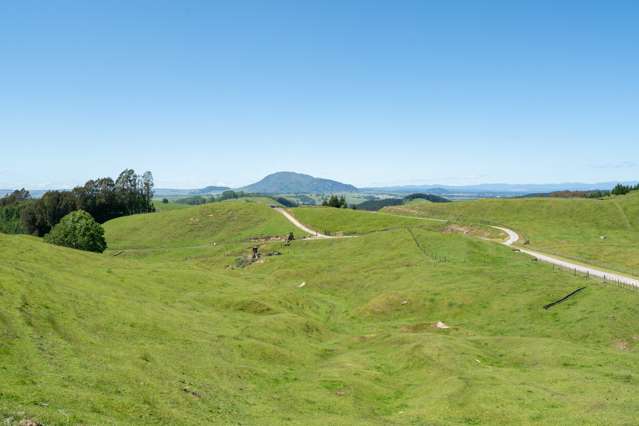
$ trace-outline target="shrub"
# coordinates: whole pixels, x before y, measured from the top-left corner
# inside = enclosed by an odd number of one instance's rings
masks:
[[[45,240],[52,244],[88,251],[97,252],[101,253],[106,249],[107,245],[104,236],[104,231],[101,225],[95,221],[90,214],[82,210],[78,210],[68,214],[61,219],[59,223],[54,226],[50,233],[45,236]]]

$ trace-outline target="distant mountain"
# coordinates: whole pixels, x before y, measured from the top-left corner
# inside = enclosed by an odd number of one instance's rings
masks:
[[[458,186],[446,185],[411,185],[368,188],[359,189],[364,192],[378,192],[399,193],[422,192],[441,194],[491,194],[514,195],[522,195],[532,193],[543,193],[561,191],[580,191],[603,190],[611,190],[617,183],[630,184],[636,184],[633,182],[622,182],[615,181],[611,182],[589,183],[573,183],[539,184],[509,184],[505,183],[485,184]]]
[[[207,186],[207,187],[193,191],[192,194],[202,195],[203,194],[211,194],[220,193],[230,189],[229,187],[221,186]]]
[[[357,188],[351,185],[338,182],[332,180],[317,178],[308,175],[291,172],[278,172],[267,176],[258,182],[240,189],[245,192],[271,194],[307,194],[311,193],[315,194],[328,193],[357,192]]]
[[[183,196],[200,195],[204,195],[217,194],[230,189],[229,187],[217,186],[206,186],[208,187],[197,189],[184,189],[162,188],[155,188],[154,191],[156,197],[170,197]]]

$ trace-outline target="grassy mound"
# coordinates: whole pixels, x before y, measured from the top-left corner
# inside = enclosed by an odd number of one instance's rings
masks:
[[[521,199],[490,199],[439,204],[420,201],[416,201],[400,207],[391,207],[384,210],[391,213],[406,214],[444,219],[464,223],[487,223],[507,226],[517,231],[524,239],[529,241],[530,247],[582,262],[639,276],[639,193],[632,193],[628,195],[604,199],[565,199],[557,198]]]
[[[278,235],[282,236],[293,230],[297,234],[301,233],[281,215],[270,208],[268,202],[273,200],[254,198],[245,199],[213,203],[181,209],[172,209],[156,213],[123,217],[108,222],[104,225],[105,233],[110,249],[115,249],[184,247],[211,244],[215,242],[241,241],[251,238]]]
[[[639,407],[635,384],[639,373],[639,294],[560,272],[491,242],[416,226],[407,231],[404,218],[363,216],[339,209],[331,219],[349,229],[378,230],[379,220],[389,229],[350,239],[296,241],[289,247],[277,247],[282,253],[241,269],[226,268],[250,244],[237,237],[288,230],[266,205],[234,202],[120,219],[107,224],[111,239],[122,247],[163,247],[157,254],[93,254],[52,246],[30,237],[0,235],[0,378],[0,419],[10,424],[28,418],[47,424],[305,424],[531,424],[632,424]],[[180,237],[179,244],[205,241],[211,231],[226,248],[170,246],[168,236]],[[546,312],[542,306],[585,284],[587,290]],[[183,225],[193,217],[208,218],[211,213],[216,220],[199,229]],[[260,221],[246,220],[247,210],[263,212]],[[451,329],[433,328],[437,320],[447,323]]]

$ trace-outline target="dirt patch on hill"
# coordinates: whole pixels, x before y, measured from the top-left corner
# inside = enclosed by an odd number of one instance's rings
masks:
[[[264,236],[262,237],[253,237],[249,238],[249,242],[254,243],[260,243],[279,242],[283,242],[287,240],[287,238],[283,236]]]
[[[630,343],[624,340],[618,340],[614,342],[613,345],[615,348],[616,349],[620,351],[629,351],[630,349]]]
[[[493,229],[480,227],[481,226],[468,225],[450,224],[445,227],[441,232],[445,234],[450,234],[455,233],[486,239],[491,239],[500,238],[501,232]]]

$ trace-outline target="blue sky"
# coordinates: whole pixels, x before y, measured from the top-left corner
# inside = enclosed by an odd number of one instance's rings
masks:
[[[293,170],[361,185],[429,183],[456,184],[496,182],[525,183],[580,181],[637,180],[639,173],[639,3],[635,1],[317,1],[69,1],[0,1],[0,187],[68,187],[98,176],[114,176],[124,167],[153,171],[158,187],[195,187],[213,184],[243,185],[277,170]]]

